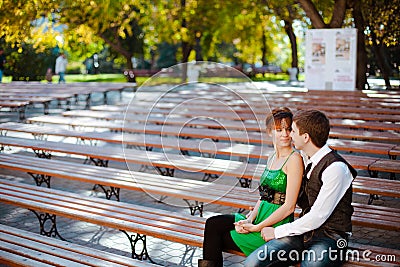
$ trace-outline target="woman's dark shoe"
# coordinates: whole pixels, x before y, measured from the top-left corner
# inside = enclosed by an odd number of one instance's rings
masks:
[[[198,262],[198,267],[218,267],[218,265],[216,261],[207,260],[199,259]]]

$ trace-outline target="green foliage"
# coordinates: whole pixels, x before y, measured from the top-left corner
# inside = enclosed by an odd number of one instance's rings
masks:
[[[112,48],[113,53],[110,58],[116,59],[118,54],[118,62],[130,63],[130,57],[145,58],[151,58],[150,51],[154,51],[158,46],[158,62],[160,66],[171,66],[181,55],[176,56],[174,49],[169,56],[160,44],[164,41],[171,44],[180,45],[183,40],[193,48],[196,44],[200,44],[204,59],[241,61],[253,63],[260,61],[261,46],[267,45],[267,58],[272,62],[283,62],[287,60],[288,56],[276,58],[276,55],[283,55],[288,46],[279,22],[275,19],[269,10],[255,0],[249,1],[231,0],[222,4],[219,0],[157,0],[153,1],[137,0],[64,0],[59,1],[45,0],[41,1],[29,0],[4,0],[3,5],[11,8],[0,10],[0,37],[4,37],[10,45],[19,47],[21,53],[22,43],[32,43],[38,50],[44,50],[57,45],[68,53],[70,60],[82,61],[94,53],[102,51],[106,45]],[[262,44],[263,32],[268,33],[266,42]],[[231,45],[229,51],[225,51],[222,44]],[[276,46],[277,41],[286,43],[282,46]],[[63,31],[61,35],[59,28]]]
[[[377,1],[367,0],[363,0],[362,3],[363,15],[366,26],[367,44],[370,45],[372,44],[372,39],[371,35],[374,34],[377,40],[378,44],[383,44],[388,47],[394,47],[399,46],[400,33],[400,0],[387,1],[381,0]]]
[[[20,53],[18,52],[18,48],[15,48],[6,52],[10,53],[6,55],[7,61],[6,66],[5,75],[10,75],[14,81],[38,81],[43,80],[47,69],[54,67],[55,57],[52,53],[50,49],[43,52],[39,52],[31,45],[22,45],[22,52]]]
[[[177,63],[176,58],[177,46],[164,42],[157,46],[157,49],[159,54],[158,59],[156,64],[159,69],[163,68],[167,68],[172,66],[176,64]]]

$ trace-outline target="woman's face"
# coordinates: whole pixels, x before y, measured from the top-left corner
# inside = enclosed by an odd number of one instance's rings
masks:
[[[283,147],[291,146],[292,138],[291,140],[290,133],[292,129],[291,130],[291,125],[289,124],[289,120],[284,118],[279,122],[276,123],[274,128],[272,130],[272,135],[273,141],[276,146]]]

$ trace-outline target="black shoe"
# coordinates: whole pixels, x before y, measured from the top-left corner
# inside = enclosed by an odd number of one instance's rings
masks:
[[[216,261],[208,260],[199,259],[198,262],[198,267],[218,267],[218,265]]]

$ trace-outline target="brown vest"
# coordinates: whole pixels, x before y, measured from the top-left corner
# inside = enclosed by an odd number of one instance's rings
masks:
[[[316,200],[322,186],[322,181],[321,179],[323,171],[334,162],[340,161],[345,163],[349,168],[352,174],[353,178],[355,178],[357,174],[356,170],[344,159],[334,151],[332,151],[324,156],[319,163],[315,166],[310,175],[310,180],[303,176],[303,182],[302,189],[304,193],[301,205],[299,204],[305,213],[307,213]],[[352,228],[351,217],[353,212],[352,201],[352,187],[351,184],[328,219],[316,230],[322,230],[330,232],[335,232],[341,235],[346,232],[351,232]]]

